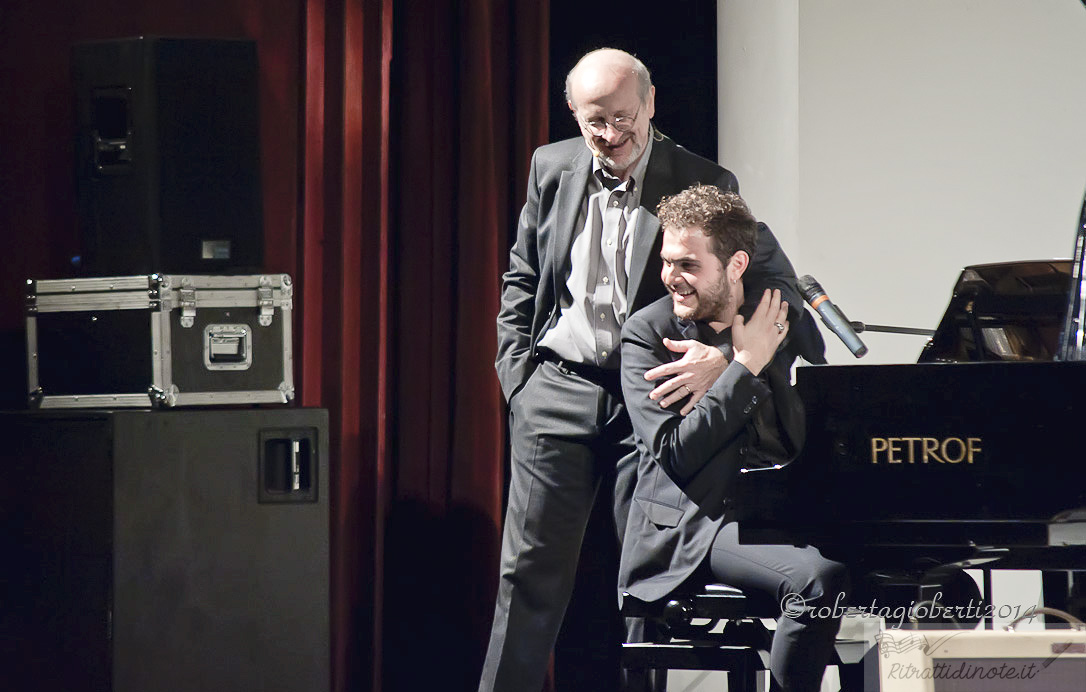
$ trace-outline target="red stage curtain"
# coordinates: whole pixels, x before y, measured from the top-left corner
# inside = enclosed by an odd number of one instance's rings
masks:
[[[546,139],[548,3],[527,0],[112,0],[45,0],[5,5],[0,23],[0,66],[14,97],[0,100],[0,186],[8,203],[0,206],[8,272],[0,279],[0,336],[21,350],[23,280],[71,275],[67,259],[79,251],[75,225],[69,49],[74,41],[148,34],[183,36],[244,36],[258,40],[266,270],[292,273],[296,280],[296,372],[300,405],[329,407],[333,424],[332,558],[333,688],[338,691],[414,690],[413,682],[432,682],[431,690],[472,689],[479,670],[492,611],[504,480],[504,409],[492,367],[500,276],[507,263],[508,238],[524,193],[530,151]],[[24,381],[20,374],[2,381],[19,402]]]
[[[510,232],[523,199],[530,151],[547,138],[547,4],[528,0],[488,1],[307,0],[305,12],[305,81],[300,238],[300,384],[302,404],[330,407],[333,417],[332,577],[334,690],[473,690],[480,669],[493,606],[504,484],[504,407],[493,369],[500,275],[506,264]]]
[[[331,420],[332,669],[334,690],[380,690],[380,671],[373,665],[379,650],[381,531],[389,482],[389,453],[387,429],[389,314],[388,288],[389,190],[388,101],[391,52],[391,0],[309,0],[305,6],[305,84],[302,153],[302,226],[298,244],[300,261],[300,396],[302,404],[330,408]]]

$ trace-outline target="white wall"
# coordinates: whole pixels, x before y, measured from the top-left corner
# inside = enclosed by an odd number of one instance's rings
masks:
[[[719,43],[718,48],[718,104],[721,162],[736,174],[740,182],[740,191],[754,212],[770,224],[782,245],[788,250],[798,248],[799,140],[799,21],[798,0],[772,0],[768,2],[718,2],[717,19]]]
[[[757,216],[771,225],[800,274],[813,274],[852,320],[933,329],[944,311],[961,267],[975,263],[1070,256],[1086,185],[1086,9],[1080,0],[718,0],[720,161],[738,175],[742,192]],[[865,333],[870,354],[857,362],[832,334],[825,332],[830,363],[913,363],[927,339],[920,337]],[[996,573],[997,603],[1036,604],[1041,586],[1037,573]],[[671,672],[678,690],[721,689],[720,674]]]
[[[961,267],[981,262],[1070,256],[1086,183],[1086,8],[1075,0],[719,0],[721,161],[738,175],[743,193],[757,215],[773,227],[800,274],[813,274],[853,320],[933,329],[943,312]],[[914,362],[925,338],[867,333],[863,336],[871,350],[864,363]],[[833,335],[826,335],[831,363],[857,362]]]

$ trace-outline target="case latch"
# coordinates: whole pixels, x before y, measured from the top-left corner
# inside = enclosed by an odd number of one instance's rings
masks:
[[[182,287],[178,292],[179,296],[180,318],[180,325],[185,328],[193,327],[196,310],[196,289],[189,287]]]
[[[271,325],[273,321],[274,309],[275,305],[273,288],[269,286],[260,286],[257,291],[258,295],[259,316],[258,319],[260,326],[266,327]]]

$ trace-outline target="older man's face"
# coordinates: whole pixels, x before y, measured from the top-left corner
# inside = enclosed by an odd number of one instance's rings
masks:
[[[578,122],[583,137],[590,150],[599,158],[606,169],[624,180],[644,152],[648,141],[650,120],[654,115],[654,88],[643,103],[639,97],[637,80],[627,65],[604,61],[579,65],[571,81],[570,106]],[[617,118],[622,125],[623,119],[628,119],[629,131],[623,132],[614,126]]]

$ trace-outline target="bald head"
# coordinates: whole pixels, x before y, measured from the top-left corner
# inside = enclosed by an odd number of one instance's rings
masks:
[[[588,89],[598,91],[606,86],[631,78],[635,80],[638,95],[642,102],[648,98],[652,89],[651,77],[649,71],[641,61],[627,52],[611,48],[601,48],[585,54],[570,71],[567,75],[565,83],[565,94],[567,102],[571,108],[576,109],[578,92]]]
[[[624,181],[646,150],[650,131],[650,121],[654,114],[654,91],[648,71],[640,60],[623,51],[605,48],[587,53],[571,70],[566,80],[567,102],[581,131],[582,136],[588,148],[604,168]]]

